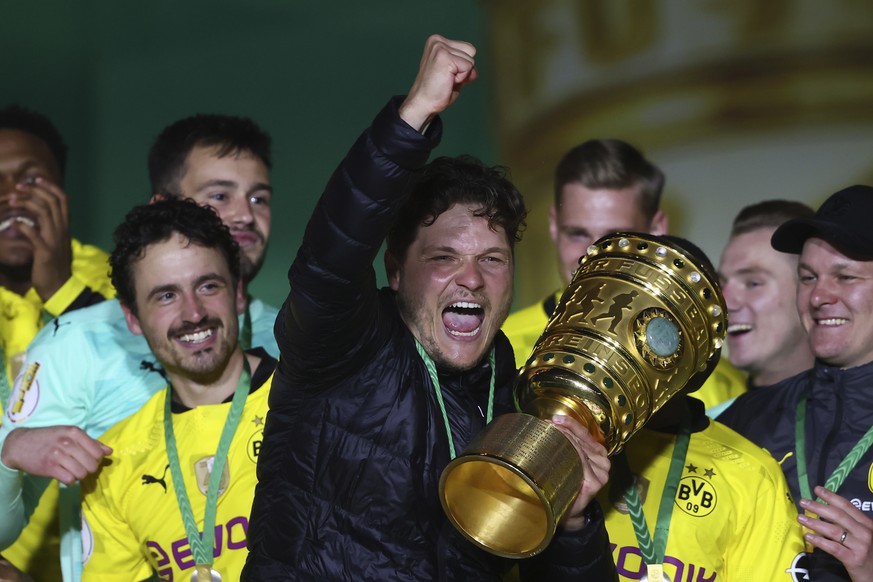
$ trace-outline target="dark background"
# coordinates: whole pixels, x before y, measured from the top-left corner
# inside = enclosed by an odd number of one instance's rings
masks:
[[[111,251],[111,231],[131,206],[147,201],[150,194],[146,166],[147,149],[162,127],[184,116],[202,112],[250,116],[272,134],[274,143],[272,180],[275,191],[271,243],[265,267],[252,287],[252,293],[279,306],[287,291],[286,272],[318,195],[347,148],[391,95],[405,93],[414,79],[424,42],[431,32],[471,41],[480,48],[479,67],[485,73],[446,116],[447,131],[437,154],[472,153],[496,164],[488,102],[487,50],[482,8],[471,0],[452,0],[428,3],[407,0],[333,1],[202,1],[130,3],[89,0],[70,2],[51,0],[42,2],[4,2],[0,8],[0,105],[18,103],[46,114],[57,124],[71,149],[65,188],[71,200],[73,236]]]

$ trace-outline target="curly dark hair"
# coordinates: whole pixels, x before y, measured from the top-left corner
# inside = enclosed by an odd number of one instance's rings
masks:
[[[429,226],[444,212],[456,204],[478,205],[479,209],[474,215],[487,218],[492,231],[502,226],[511,247],[520,240],[524,229],[527,211],[522,195],[508,178],[506,168],[499,166],[489,167],[473,156],[464,155],[456,157],[439,157],[426,166],[411,195],[396,217],[387,237],[387,250],[399,261],[403,261],[407,250],[414,240],[420,226]]]
[[[158,136],[150,149],[148,157],[148,167],[152,193],[161,193],[180,196],[178,185],[186,170],[185,162],[192,149],[199,146],[218,148],[217,155],[223,157],[245,153],[250,153],[261,160],[267,168],[271,168],[271,137],[249,118],[215,114],[198,114],[177,121],[166,127]]]
[[[137,315],[133,268],[136,262],[142,258],[148,246],[168,240],[175,233],[182,235],[191,243],[202,247],[218,249],[227,261],[234,288],[240,279],[239,247],[217,214],[212,209],[198,204],[192,200],[172,198],[133,208],[114,232],[115,247],[110,257],[111,278],[121,302]]]
[[[48,147],[58,167],[60,180],[63,181],[65,174],[67,159],[68,148],[58,129],[48,117],[34,111],[15,104],[0,109],[0,129],[15,129],[32,135],[43,141]]]

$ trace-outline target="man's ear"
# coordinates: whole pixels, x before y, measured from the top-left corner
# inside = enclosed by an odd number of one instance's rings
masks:
[[[247,305],[247,299],[244,286],[242,279],[240,279],[237,284],[236,295],[236,305],[238,314],[241,314],[245,312]]]
[[[549,212],[549,229],[550,235],[554,245],[558,245],[558,237],[557,210],[554,204],[551,204]]]
[[[399,286],[399,274],[400,266],[395,256],[391,252],[386,250],[384,257],[385,270],[390,288],[397,292]]]
[[[137,317],[127,305],[123,303],[120,304],[122,308],[127,326],[132,333],[136,335],[143,335],[143,332]]]
[[[152,204],[156,202],[167,200],[170,198],[166,193],[163,192],[153,193],[149,200],[149,204]]]
[[[658,210],[651,221],[650,233],[659,236],[668,234],[669,225],[668,216],[662,210]]]

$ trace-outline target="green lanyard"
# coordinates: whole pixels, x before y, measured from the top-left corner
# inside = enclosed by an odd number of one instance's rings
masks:
[[[805,427],[807,403],[807,394],[803,393],[796,406],[795,431],[796,450],[795,450],[800,492],[803,498],[812,499],[805,453],[806,449],[805,442]],[[835,492],[840,488],[848,475],[854,468],[873,443],[873,427],[872,425],[843,459],[828,479],[824,485],[825,489]],[[823,502],[819,497],[816,501]]]
[[[215,578],[211,572],[215,530],[215,522],[220,482],[233,436],[241,418],[246,399],[251,387],[251,374],[248,362],[244,354],[243,369],[239,379],[213,461],[207,492],[202,537],[198,529],[184,483],[173,427],[171,407],[172,395],[172,384],[167,385],[164,415],[164,427],[166,446],[173,484],[187,537],[195,561],[197,581],[202,582]]]
[[[456,457],[456,453],[448,417],[445,406],[434,362],[426,352],[424,348],[416,339],[416,347],[420,356],[423,361],[433,383],[438,402],[443,418],[448,439],[451,460]],[[495,355],[493,347],[489,354],[489,364],[491,368],[491,372],[486,419],[486,424],[491,422],[493,415],[493,403],[495,387]]]
[[[647,579],[651,582],[659,582],[664,579],[663,564],[676,492],[685,462],[690,439],[690,428],[684,423],[677,434],[670,465],[661,498],[654,533],[654,542],[652,539],[639,495],[633,482],[628,486],[624,496],[642,557],[647,567]],[[621,453],[616,459],[623,462],[629,475],[631,474],[625,455]]]

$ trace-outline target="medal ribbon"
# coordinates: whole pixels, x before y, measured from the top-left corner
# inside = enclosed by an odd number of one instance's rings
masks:
[[[690,438],[690,428],[683,423],[676,437],[670,464],[660,502],[654,533],[654,542],[651,536],[638,492],[633,481],[628,487],[624,494],[641,554],[648,570],[650,579],[660,579],[663,575],[662,568],[676,492],[685,462]],[[616,459],[625,464],[628,474],[631,474],[625,454],[621,453]]]
[[[213,464],[207,489],[202,536],[198,530],[184,482],[173,428],[171,407],[172,393],[172,384],[167,385],[164,415],[164,432],[173,485],[188,540],[199,572],[204,567],[208,568],[212,565],[218,492],[222,473],[226,464],[229,447],[240,420],[247,396],[250,390],[251,374],[248,362],[244,355],[243,367],[219,441]]]
[[[448,439],[451,460],[456,457],[456,453],[449,421],[444,402],[434,362],[426,352],[424,348],[416,338],[415,342],[417,350],[425,365],[434,386],[437,399],[443,418]],[[486,424],[491,422],[493,415],[493,405],[495,386],[495,354],[493,346],[489,354],[489,364],[491,368],[491,372],[486,419]]]
[[[795,429],[796,453],[799,486],[802,497],[812,499],[805,453],[805,432],[807,401],[807,394],[803,393],[796,406]],[[872,425],[842,460],[824,484],[825,489],[835,492],[840,488],[848,475],[855,467],[861,458],[873,444],[873,427]],[[823,502],[820,498],[816,498],[818,502]]]

